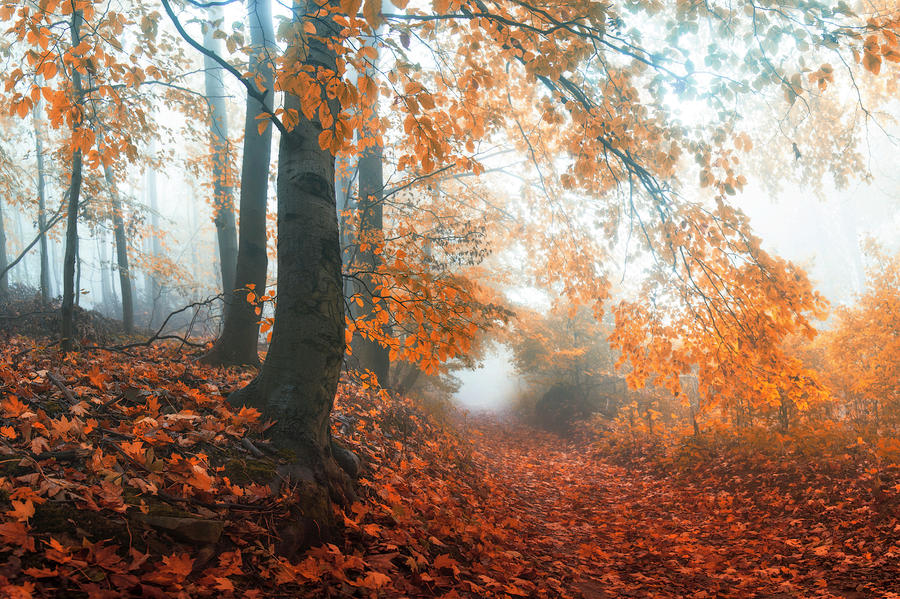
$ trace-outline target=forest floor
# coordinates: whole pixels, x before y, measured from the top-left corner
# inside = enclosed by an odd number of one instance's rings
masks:
[[[251,411],[232,412],[223,397],[252,377],[252,371],[203,367],[176,346],[81,352],[61,360],[54,349],[31,338],[11,337],[0,348],[0,597],[494,597],[809,597],[900,598],[900,473],[860,442],[830,441],[831,445],[710,441],[673,450],[647,441],[583,437],[573,442],[511,420],[431,415],[411,401],[344,380],[333,411],[333,434],[363,458],[359,500],[339,513],[346,528],[342,543],[322,545],[292,560],[274,554],[275,540],[294,510],[289,490],[273,491],[268,484],[283,456],[264,443],[265,423]]]
[[[531,540],[531,551],[575,567],[571,587],[588,597],[900,597],[900,491],[896,469],[889,469],[893,487],[887,489],[858,452],[810,459],[795,455],[776,460],[754,453],[723,452],[717,459],[679,463],[652,453],[633,460],[634,448],[622,454],[595,451],[519,425],[495,424],[479,427],[487,468],[494,473],[495,491],[523,536]]]

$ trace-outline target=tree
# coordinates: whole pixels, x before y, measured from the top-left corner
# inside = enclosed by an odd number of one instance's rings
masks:
[[[247,93],[240,192],[240,223],[236,273],[233,293],[226,289],[225,317],[222,332],[205,360],[211,363],[228,364],[258,364],[259,315],[256,311],[254,300],[265,293],[268,259],[266,249],[266,217],[268,194],[268,181],[272,135],[272,128],[260,119],[273,112],[274,79],[273,60],[275,38],[272,23],[271,8],[268,0],[248,0],[247,7],[250,32],[250,51],[249,72],[263,100]]]
[[[271,349],[256,379],[232,396],[234,404],[255,406],[277,422],[270,431],[279,444],[295,450],[306,516],[332,528],[325,500],[346,493],[346,480],[333,461],[327,424],[343,353],[343,315],[334,186],[334,159],[361,126],[352,109],[372,105],[379,87],[365,75],[353,86],[341,79],[347,62],[371,53],[353,42],[386,22],[397,25],[400,43],[382,45],[403,58],[412,34],[434,46],[437,65],[446,66],[445,50],[464,48],[453,68],[417,69],[413,60],[398,62],[385,78],[395,90],[405,142],[396,169],[426,178],[443,168],[480,169],[466,154],[480,138],[522,127],[497,110],[498,98],[529,98],[542,142],[567,160],[553,197],[545,186],[542,201],[568,200],[562,216],[588,212],[576,202],[594,198],[589,215],[602,223],[571,237],[587,241],[601,231],[636,229],[654,266],[642,303],[627,301],[617,308],[614,341],[632,365],[630,379],[638,386],[653,372],[660,383],[678,393],[679,375],[699,363],[703,389],[727,385],[735,367],[751,373],[763,367],[766,398],[786,376],[768,365],[789,363],[779,345],[787,334],[806,331],[822,303],[801,271],[762,250],[743,216],[726,201],[745,184],[731,146],[744,144],[729,114],[694,131],[672,120],[667,106],[671,92],[692,99],[732,99],[758,86],[783,90],[789,101],[800,95],[785,67],[773,67],[770,54],[778,50],[778,41],[761,43],[760,27],[775,28],[773,36],[826,48],[863,47],[861,61],[870,69],[893,52],[897,40],[874,24],[875,43],[862,41],[850,9],[790,4],[772,11],[754,6],[689,5],[617,8],[599,3],[541,7],[522,2],[436,1],[430,10],[384,15],[375,1],[307,4],[287,30],[288,49],[279,62],[275,86],[285,92],[285,106],[274,111],[272,123],[283,129],[279,148],[278,197],[278,295]],[[572,244],[571,267],[547,277],[576,303],[598,302],[607,296],[610,284],[598,262],[603,244]],[[728,61],[742,77],[716,76],[709,87],[697,77],[693,61],[681,53],[680,44],[700,29],[701,21],[712,36],[737,35],[745,42],[728,47],[713,44],[704,57],[716,69]],[[685,171],[714,192],[707,197],[686,200],[673,189]],[[658,26],[670,35],[660,44],[646,42],[631,23]],[[251,95],[261,92],[219,56],[217,62],[240,79]],[[648,301],[669,302],[677,308],[655,314],[643,307]],[[166,11],[189,41],[167,0],[163,0]],[[693,157],[696,167],[682,165],[681,156]],[[505,70],[488,70],[491,64],[506,65]],[[643,23],[653,18],[677,21]],[[450,80],[442,90],[434,82]]]
[[[322,133],[331,131],[321,115],[337,115],[341,105],[334,93],[325,93],[325,86],[339,84],[336,49],[328,41],[340,32],[331,3],[320,7],[310,4],[303,11],[295,7],[292,32],[276,83],[285,91],[284,107],[278,111],[291,126],[278,122],[281,132],[277,189],[278,207],[278,293],[271,344],[265,360],[256,378],[229,398],[232,404],[254,407],[277,421],[269,433],[276,443],[295,452],[295,464],[290,473],[298,486],[302,511],[295,536],[288,534],[285,542],[308,543],[317,537],[330,538],[336,530],[330,500],[347,501],[353,494],[349,480],[332,455],[329,417],[343,360],[344,322],[340,248],[335,203],[335,144],[320,144]],[[182,36],[207,56],[223,60],[191,39],[166,0],[162,3]],[[258,99],[266,97],[249,81],[232,68],[249,92]],[[316,28],[305,44],[307,26]]]
[[[6,301],[9,295],[8,264],[7,253],[6,249],[7,245],[2,201],[0,201],[0,274],[0,302]]]
[[[223,294],[227,297],[234,293],[236,264],[238,250],[232,190],[232,175],[230,165],[230,146],[225,98],[224,70],[208,56],[204,56],[205,80],[205,92],[209,108],[210,140],[210,156],[212,167],[212,206],[217,235]],[[220,6],[210,6],[208,9],[209,23],[204,26],[204,45],[217,55],[222,53],[221,40],[214,35],[224,17]]]
[[[33,128],[35,143],[35,150],[37,173],[38,214],[37,221],[40,239],[40,286],[41,300],[44,305],[49,303],[51,293],[50,284],[50,269],[46,230],[46,187],[42,137],[44,136],[43,124],[38,115],[40,108],[39,102],[32,116]]]
[[[868,274],[867,288],[854,305],[837,309],[835,322],[832,328],[824,333],[822,341],[827,366],[822,373],[836,397],[859,426],[870,427],[875,433],[891,430],[895,432],[900,424],[900,328],[900,253],[891,255],[877,248],[869,248],[872,261]]]
[[[73,105],[80,109],[71,120],[73,142],[70,181],[67,193],[66,243],[63,270],[63,293],[61,311],[60,347],[63,353],[71,352],[74,347],[73,313],[75,294],[75,272],[78,237],[78,213],[82,179],[82,144],[76,139],[81,135],[84,124],[82,74],[78,65],[72,64],[71,73]],[[82,40],[80,31],[83,15],[82,10],[72,10],[70,30],[72,48],[78,47]]]
[[[119,194],[111,167],[104,166],[104,175],[111,201],[111,214],[115,242],[116,258],[116,269],[119,274],[123,329],[128,333],[132,332],[134,325],[134,289],[128,255],[128,243],[125,231],[123,204]]]

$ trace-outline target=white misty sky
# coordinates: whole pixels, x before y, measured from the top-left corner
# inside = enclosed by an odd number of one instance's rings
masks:
[[[494,346],[488,353],[481,368],[464,371],[458,374],[462,384],[455,396],[458,403],[465,408],[474,411],[501,411],[508,406],[515,396],[518,390],[518,382],[511,363],[513,353],[505,346]]]

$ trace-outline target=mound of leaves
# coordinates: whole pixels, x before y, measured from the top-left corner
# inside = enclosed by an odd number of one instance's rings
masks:
[[[446,424],[434,421],[408,400],[344,381],[333,413],[334,435],[363,458],[359,500],[343,513],[345,543],[314,548],[293,562],[275,554],[279,531],[297,509],[289,486],[271,484],[278,465],[291,458],[264,443],[265,424],[254,410],[233,411],[224,400],[227,393],[250,380],[253,373],[205,367],[170,347],[145,348],[130,354],[102,352],[72,354],[64,359],[24,338],[13,338],[0,353],[0,597],[238,596],[243,597],[408,596],[412,597],[559,596],[565,571],[551,577],[541,555],[527,555],[529,540],[521,538],[498,506],[504,493],[493,491],[477,453]]]
[[[60,303],[58,299],[46,304],[42,303],[39,292],[27,287],[16,286],[11,289],[10,298],[0,305],[0,330],[5,336],[18,335],[39,339],[43,338],[54,339],[58,338],[60,327]],[[124,334],[121,322],[108,318],[93,310],[87,310],[75,305],[73,317],[75,337],[80,343],[94,345],[110,345]]]

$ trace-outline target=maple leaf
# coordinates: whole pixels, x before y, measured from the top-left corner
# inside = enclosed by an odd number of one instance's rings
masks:
[[[12,509],[7,511],[6,514],[18,521],[25,522],[35,514],[35,508],[33,503],[29,498],[23,502],[15,500],[11,501]]]
[[[164,566],[160,571],[173,575],[177,581],[183,580],[192,572],[194,561],[186,552],[179,554],[174,554],[163,557]]]
[[[110,378],[108,374],[101,371],[99,365],[96,365],[90,369],[87,375],[90,382],[99,389],[105,390],[105,382]]]
[[[122,442],[118,445],[126,454],[142,464],[144,458],[145,452],[143,444],[139,439],[132,442]]]
[[[11,418],[17,418],[28,412],[28,405],[22,402],[16,397],[16,396],[10,395],[0,402],[0,410],[2,410],[4,416]]]

